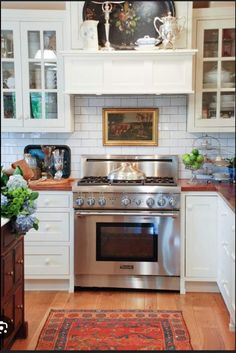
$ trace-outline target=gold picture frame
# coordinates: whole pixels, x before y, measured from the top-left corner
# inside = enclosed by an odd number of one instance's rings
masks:
[[[108,146],[158,146],[158,128],[159,108],[103,108],[103,145]]]

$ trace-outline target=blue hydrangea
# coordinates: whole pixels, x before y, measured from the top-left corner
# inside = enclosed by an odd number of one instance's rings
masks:
[[[24,213],[27,214],[31,214],[35,213],[35,212],[37,208],[37,204],[34,200],[33,202],[28,200],[26,201],[25,201],[23,205]]]
[[[7,205],[8,201],[8,199],[5,195],[1,194],[1,206],[3,206]]]
[[[14,175],[10,176],[8,181],[6,185],[10,191],[11,190],[18,188],[27,188],[27,183],[25,179],[20,175]]]
[[[34,223],[37,221],[36,217],[32,215],[18,215],[16,219],[15,226],[17,231],[20,232],[24,233],[29,231],[32,227],[33,228]]]

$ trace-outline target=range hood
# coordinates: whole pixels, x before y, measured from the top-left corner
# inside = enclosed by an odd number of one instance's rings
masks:
[[[158,49],[147,51],[124,50],[122,51],[89,51],[81,50],[65,51],[60,53],[64,62],[65,94],[93,94],[97,95],[108,94],[189,94],[194,93],[192,87],[192,74],[193,58],[197,50],[193,49],[165,49]]]

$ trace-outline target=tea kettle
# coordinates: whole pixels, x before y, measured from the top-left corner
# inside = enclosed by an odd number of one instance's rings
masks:
[[[159,18],[160,17],[155,17],[153,23],[156,30],[159,35],[159,36],[163,41],[163,46],[165,50],[169,44],[170,45],[171,45],[174,50],[175,42],[175,40],[179,33],[183,30],[185,22],[185,17],[176,18],[176,17],[171,16],[171,12],[168,12],[168,16],[163,17]],[[162,24],[158,30],[158,28],[156,24],[157,21],[161,22]],[[179,24],[178,21],[183,21],[182,24]]]
[[[81,37],[83,40],[83,49],[88,50],[98,50],[98,35],[97,26],[99,22],[100,21],[92,20],[86,20],[81,24],[80,29],[80,33]]]

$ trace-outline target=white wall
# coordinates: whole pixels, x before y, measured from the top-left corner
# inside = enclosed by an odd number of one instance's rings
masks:
[[[139,96],[92,96],[75,96],[75,131],[71,133],[2,133],[2,163],[6,169],[12,162],[23,158],[23,151],[25,146],[29,144],[63,144],[67,145],[71,148],[72,158],[72,171],[71,176],[76,177],[80,177],[80,155],[85,154],[132,154],[136,155],[141,154],[176,154],[180,156],[186,152],[190,152],[194,141],[198,137],[203,135],[200,133],[190,133],[186,132],[187,100],[187,95]],[[150,147],[115,146],[113,147],[103,146],[102,139],[102,107],[152,107],[159,108],[159,139],[158,146]],[[235,152],[235,134],[231,133],[215,133],[210,135],[219,138],[221,143],[223,156],[232,156]],[[190,172],[185,170],[181,162],[180,165],[179,177],[184,178],[190,176]]]

